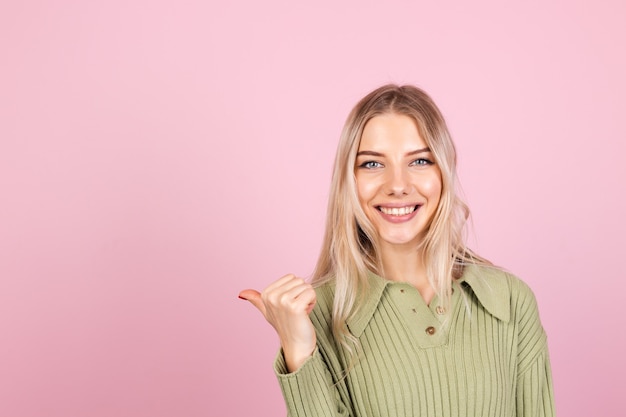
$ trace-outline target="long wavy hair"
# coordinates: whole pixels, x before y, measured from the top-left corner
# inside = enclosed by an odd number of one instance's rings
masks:
[[[349,332],[345,320],[358,313],[359,299],[367,293],[369,270],[384,277],[376,231],[359,204],[355,178],[355,162],[363,130],[369,120],[381,114],[396,114],[409,116],[414,120],[421,136],[428,145],[441,172],[442,188],[440,201],[420,246],[429,281],[445,308],[449,308],[452,288],[452,280],[461,276],[465,264],[490,264],[487,260],[478,256],[466,247],[464,227],[469,215],[469,207],[458,197],[456,169],[456,150],[442,114],[434,102],[423,90],[411,85],[398,86],[390,84],[374,90],[357,103],[346,120],[337,149],[331,184],[325,232],[321,252],[312,278],[313,286],[329,283],[335,287],[332,314],[332,331],[335,338],[349,353],[354,354],[359,341]]]

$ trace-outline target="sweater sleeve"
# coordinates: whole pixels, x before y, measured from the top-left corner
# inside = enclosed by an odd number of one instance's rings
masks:
[[[341,378],[346,367],[340,359],[339,349],[331,332],[331,314],[333,294],[332,288],[328,285],[316,288],[317,298],[317,303],[310,316],[316,330],[317,346],[311,357],[306,360],[297,371],[289,374],[281,349],[274,363],[274,370],[277,376],[290,417],[343,417],[352,416],[350,395],[347,388],[345,378]]]
[[[518,291],[514,291],[513,301],[515,305],[515,312],[518,328],[518,368],[516,394],[516,417],[555,417],[555,412],[551,370],[549,358],[546,334],[541,324],[536,299],[531,290],[521,281],[516,281],[519,286]]]
[[[551,371],[547,349],[545,349],[524,373],[518,376],[516,398],[517,417],[555,417],[555,412]]]
[[[318,347],[309,359],[296,371],[289,374],[281,351],[277,356],[274,367],[285,401],[289,417],[331,417],[350,416],[349,411],[343,403],[338,390],[332,379],[331,375]]]

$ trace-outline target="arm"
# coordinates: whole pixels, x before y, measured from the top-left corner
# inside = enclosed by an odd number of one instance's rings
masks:
[[[264,316],[277,332],[281,343],[281,350],[275,363],[275,370],[291,417],[329,417],[350,416],[342,400],[349,398],[343,382],[335,383],[343,369],[337,357],[333,338],[329,330],[328,321],[330,314],[328,307],[328,297],[322,296],[319,304],[316,292],[309,284],[292,275],[288,275],[271,284],[261,293],[254,290],[245,290],[240,293],[240,298],[250,301]]]
[[[347,417],[351,415],[341,398],[340,392],[343,384],[335,385],[319,347],[308,360],[296,371],[288,374],[285,362],[282,356],[282,352],[278,355],[274,366],[287,408],[289,417],[303,417],[307,416],[324,417]]]
[[[540,321],[536,299],[531,290],[523,282],[518,281],[519,286],[513,301],[516,303],[515,312],[518,329],[518,367],[516,397],[516,416],[521,417],[555,417],[555,412],[551,370],[546,335]]]
[[[330,287],[324,286],[316,289],[316,304],[310,315],[311,321],[315,329],[317,345],[311,357],[307,359],[297,371],[289,373],[281,350],[277,357],[274,366],[290,417],[310,416],[315,417],[327,417],[352,416],[350,395],[344,378],[345,364],[340,358],[339,349],[331,330],[331,316],[333,293]]]
[[[517,417],[552,417],[556,415],[555,413],[551,371],[547,349],[539,355],[533,364],[522,374],[518,376],[516,397]]]

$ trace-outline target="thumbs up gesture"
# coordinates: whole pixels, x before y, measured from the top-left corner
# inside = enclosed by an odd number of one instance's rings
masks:
[[[309,315],[316,303],[316,294],[312,286],[296,276],[289,274],[272,283],[261,293],[252,289],[247,289],[240,292],[239,298],[249,301],[262,313],[265,318],[275,329],[279,337],[287,367],[290,372],[296,371],[314,351],[316,346],[316,334]]]

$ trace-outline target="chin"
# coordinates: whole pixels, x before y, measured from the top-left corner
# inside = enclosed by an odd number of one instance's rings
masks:
[[[402,246],[413,245],[418,246],[421,240],[415,235],[408,236],[388,235],[382,235],[381,238],[382,241],[389,245],[398,246]]]

